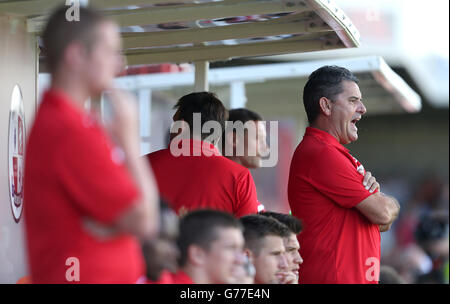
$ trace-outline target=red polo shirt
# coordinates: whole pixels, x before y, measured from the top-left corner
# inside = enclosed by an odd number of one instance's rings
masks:
[[[362,165],[330,134],[315,128],[308,127],[302,141],[297,148],[292,159],[288,187],[288,195],[290,207],[293,215],[301,219],[304,224],[304,230],[299,234],[300,252],[305,262],[300,266],[300,274],[299,283],[377,283],[380,257],[380,235],[379,226],[372,223],[354,207],[366,198],[372,194],[364,188],[362,183],[365,171]]]
[[[105,239],[98,239],[87,232],[83,225],[83,219],[88,218],[104,224],[110,224],[128,209],[138,196],[138,192],[131,178],[102,129],[93,118],[77,108],[71,103],[68,96],[59,91],[47,91],[35,119],[28,141],[25,166],[24,199],[24,207],[29,264],[33,283],[134,283],[144,272],[144,263],[139,244],[133,236],[123,234]]]
[[[195,284],[191,278],[184,272],[180,270],[176,273],[172,273],[168,271],[163,271],[160,276],[160,277],[156,283],[157,284]]]
[[[160,150],[147,155],[153,170],[161,196],[165,198],[176,212],[181,215],[190,210],[204,208],[208,208],[225,211],[239,217],[249,214],[257,213],[262,207],[258,202],[254,181],[248,169],[222,156],[214,146],[206,142],[194,140],[185,140],[181,143],[190,149],[189,155],[174,156],[169,149]]]

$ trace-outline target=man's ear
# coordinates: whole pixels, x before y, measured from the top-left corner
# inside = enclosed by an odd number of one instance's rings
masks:
[[[331,100],[325,97],[321,97],[319,100],[319,104],[321,111],[324,115],[329,116],[331,115]]]
[[[251,262],[254,258],[252,251],[247,248],[244,249],[244,254],[248,257]]]
[[[192,264],[196,266],[201,266],[205,264],[206,262],[206,254],[205,250],[200,247],[196,245],[190,245],[188,249],[188,261]]]
[[[80,43],[76,42],[71,42],[66,48],[64,52],[62,60],[63,60],[65,64],[66,64],[72,68],[76,68],[80,66],[85,59],[86,54],[86,50],[84,46]]]

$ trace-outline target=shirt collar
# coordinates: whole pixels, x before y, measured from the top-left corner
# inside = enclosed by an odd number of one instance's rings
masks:
[[[97,124],[97,120],[95,116],[88,112],[84,111],[78,107],[71,101],[71,97],[64,92],[64,91],[59,89],[51,88],[44,93],[43,101],[56,105],[56,106],[64,108],[64,110],[69,112],[77,117],[82,121],[84,125],[88,126],[92,126]]]
[[[51,88],[44,93],[44,97],[43,100],[58,104],[68,108],[72,111],[76,112],[82,115],[84,114],[79,108],[72,104],[72,102],[70,96],[68,95],[63,91],[59,89]]]
[[[312,136],[325,143],[333,146],[337,148],[346,152],[348,152],[348,149],[346,148],[341,144],[340,144],[336,138],[327,132],[313,127],[307,127],[306,129],[305,136]]]
[[[179,270],[175,275],[177,281],[181,281],[180,280],[185,284],[195,284],[191,277],[188,274],[181,270]]]
[[[178,144],[180,148],[185,145],[190,147],[189,152],[190,150],[191,155],[198,156],[202,155],[213,156],[211,155],[217,156],[221,156],[221,154],[217,148],[217,147],[210,143],[206,141],[204,141],[193,139],[181,139],[181,140]]]

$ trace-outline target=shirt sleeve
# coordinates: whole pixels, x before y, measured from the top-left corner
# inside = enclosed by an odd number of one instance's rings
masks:
[[[82,213],[92,218],[97,221],[107,224],[114,222],[138,197],[139,193],[132,180],[131,176],[112,149],[109,142],[103,132],[99,129],[90,128],[76,134],[72,134],[61,146],[61,148],[57,155],[57,173],[60,184],[67,193],[75,207],[80,209]]]
[[[323,150],[317,162],[311,165],[308,176],[308,180],[315,189],[340,206],[346,208],[350,208],[354,207],[369,196],[377,192],[371,193],[363,187],[363,180],[364,176],[358,172],[351,159],[346,156],[343,152],[338,151],[334,148],[326,147]]]
[[[237,180],[237,205],[234,209],[234,215],[237,217],[241,217],[249,214],[253,214],[258,213],[258,207],[260,210],[262,205],[258,202],[257,197],[256,189],[254,181],[249,171],[247,170],[242,173]]]

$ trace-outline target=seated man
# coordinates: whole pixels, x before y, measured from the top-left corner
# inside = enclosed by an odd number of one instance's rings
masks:
[[[230,213],[238,217],[257,212],[264,208],[258,204],[255,185],[249,170],[222,156],[215,146],[219,143],[225,121],[227,112],[221,101],[212,93],[206,92],[190,93],[181,98],[175,106],[177,110],[173,118],[174,125],[179,124],[178,134],[172,133],[172,140],[169,148],[154,152],[147,155],[153,169],[161,195],[170,202],[171,206],[179,215],[183,215],[187,211],[204,208],[220,210]],[[221,130],[209,130],[208,127],[211,123]],[[207,133],[200,131],[208,129]]]
[[[283,224],[272,218],[260,215],[248,215],[239,219],[244,227],[245,249],[245,253],[249,256],[253,263],[256,271],[255,278],[255,284],[289,284],[296,280],[295,276],[289,269],[288,261],[283,239],[288,237],[290,233],[289,229]]]
[[[159,234],[157,238],[143,242],[142,245],[143,254],[146,265],[146,275],[139,280],[138,283],[158,283],[161,273],[165,270],[175,273],[178,269],[179,250],[176,241],[179,232],[178,228],[179,224],[179,220],[176,214],[168,205],[165,201],[160,200],[160,225]]]
[[[257,113],[247,109],[240,108],[230,110],[228,119],[233,125],[228,125],[224,136],[222,150],[222,154],[229,159],[247,168],[260,168],[262,163],[262,155],[268,151],[268,146],[266,140],[266,129],[265,125],[262,121],[262,117]],[[238,123],[242,123],[243,127],[242,134],[238,134],[239,128]]]
[[[214,210],[210,210],[205,209],[191,212],[182,217],[180,221],[178,244],[180,252],[179,264],[180,268],[177,273],[162,272],[159,283],[184,284],[226,284],[235,282],[236,273],[240,270],[244,262],[244,256],[243,252],[244,242],[242,231],[242,227],[238,220],[228,213]]]
[[[291,283],[298,284],[299,272],[300,265],[304,262],[299,252],[300,248],[299,243],[297,239],[297,235],[301,232],[302,228],[301,221],[292,215],[273,212],[261,212],[260,215],[267,216],[275,219],[287,226],[289,228],[290,232],[288,237],[284,238],[284,243],[288,257],[289,268],[291,272],[296,276],[296,280]]]

